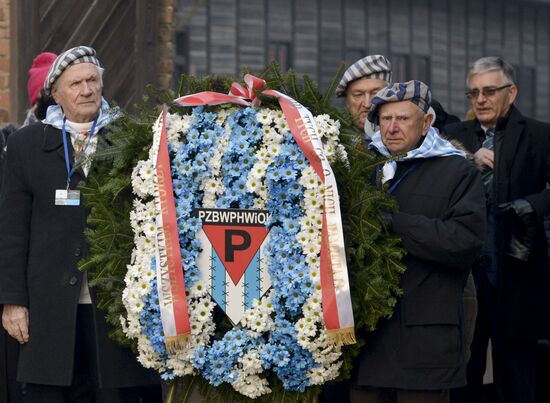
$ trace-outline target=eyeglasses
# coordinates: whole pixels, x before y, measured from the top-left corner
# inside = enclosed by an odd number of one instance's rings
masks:
[[[467,98],[470,99],[476,99],[479,97],[480,93],[485,97],[490,97],[494,96],[497,92],[501,90],[512,86],[514,84],[509,84],[499,87],[484,87],[480,90],[481,89],[472,89],[465,92]]]

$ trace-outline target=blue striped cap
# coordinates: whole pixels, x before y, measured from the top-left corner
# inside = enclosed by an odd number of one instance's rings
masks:
[[[93,48],[85,46],[77,46],[66,51],[59,55],[51,65],[45,80],[44,83],[44,91],[48,96],[51,92],[51,88],[54,83],[70,65],[81,63],[91,63],[101,68],[101,65],[96,57],[96,52]]]
[[[379,106],[387,103],[408,100],[417,105],[422,111],[426,113],[430,106],[432,97],[430,88],[423,82],[416,80],[412,80],[404,83],[395,83],[380,90],[371,101],[371,108],[368,115],[368,120],[373,123],[378,124],[379,112]]]
[[[392,74],[391,71],[391,63],[384,55],[369,55],[353,63],[345,72],[336,89],[336,95],[339,97],[344,96],[348,85],[352,82],[361,78],[370,79],[380,79],[390,83]]]

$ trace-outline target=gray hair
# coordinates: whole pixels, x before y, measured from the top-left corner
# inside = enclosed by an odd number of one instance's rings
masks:
[[[467,78],[466,82],[467,86],[472,75],[485,73],[492,71],[501,71],[502,77],[505,85],[511,84],[515,84],[516,78],[515,71],[512,65],[499,57],[493,56],[485,57],[476,60],[471,66]]]

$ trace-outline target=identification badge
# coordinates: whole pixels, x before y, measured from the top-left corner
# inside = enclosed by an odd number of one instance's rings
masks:
[[[59,189],[55,191],[55,205],[66,206],[80,206],[80,190],[71,190]]]

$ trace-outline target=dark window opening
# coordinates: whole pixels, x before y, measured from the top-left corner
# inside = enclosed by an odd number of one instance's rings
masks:
[[[516,78],[518,90],[517,105],[523,115],[534,118],[536,109],[536,72],[534,68],[530,67],[516,67],[516,72],[517,78]]]
[[[183,31],[175,31],[175,47],[174,70],[174,77],[173,81],[177,89],[179,85],[180,78],[182,74],[189,74],[189,33],[187,29]]]
[[[280,67],[281,71],[285,71],[289,69],[292,65],[291,54],[291,48],[290,43],[286,42],[272,42],[269,44],[268,55],[268,63],[271,63],[272,61],[276,61]]]

